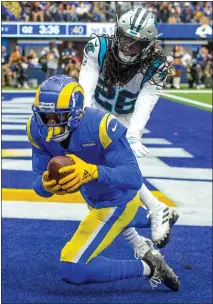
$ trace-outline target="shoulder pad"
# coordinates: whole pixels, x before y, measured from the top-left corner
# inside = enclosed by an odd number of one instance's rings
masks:
[[[105,114],[101,120],[100,122],[99,129],[99,138],[102,145],[104,149],[108,148],[110,145],[110,144],[114,143],[119,140],[120,137],[124,134],[125,134],[127,129],[118,121],[114,115],[110,114]]]
[[[108,42],[106,38],[97,36],[97,37],[94,38],[87,43],[84,49],[84,55],[87,57],[89,57],[97,60],[100,68],[102,70],[103,63],[106,55],[107,48]]]
[[[35,123],[33,119],[33,115],[31,115],[27,122],[26,128],[28,139],[33,146],[39,149],[40,149],[39,145],[38,144],[38,137],[39,139],[37,124],[35,127]]]

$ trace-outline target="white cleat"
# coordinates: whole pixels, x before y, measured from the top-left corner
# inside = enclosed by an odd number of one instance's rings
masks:
[[[170,237],[171,227],[175,224],[179,217],[178,213],[165,205],[166,204],[159,204],[159,207],[150,212],[149,211],[150,220],[151,218],[152,239],[153,243],[154,243],[160,248],[162,248],[166,246],[169,241]]]
[[[140,259],[141,260],[149,250],[154,248],[153,246],[153,242],[149,239],[142,237],[141,244],[134,249],[134,255],[136,259]]]

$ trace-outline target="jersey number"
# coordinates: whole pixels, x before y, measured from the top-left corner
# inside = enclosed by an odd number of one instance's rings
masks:
[[[99,81],[95,91],[95,96],[94,96],[97,103],[107,110],[108,112],[112,112],[114,103],[114,112],[118,114],[128,114],[133,112],[138,93],[132,93],[124,89],[120,91],[116,99],[116,91],[112,86],[104,87],[103,86],[103,81],[99,79]],[[113,105],[109,103],[108,100],[109,100],[113,101]],[[129,99],[129,101],[126,100]]]

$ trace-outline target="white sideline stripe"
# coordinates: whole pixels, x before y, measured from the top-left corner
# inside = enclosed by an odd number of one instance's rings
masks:
[[[27,142],[29,141],[27,136],[25,135],[7,135],[3,134],[2,137],[2,141],[9,142]]]
[[[142,141],[143,144],[152,144],[167,145],[171,145],[173,144],[169,141],[163,138],[143,138]]]
[[[152,156],[159,157],[182,157],[193,158],[194,156],[186,151],[182,148],[150,148],[148,149],[150,153],[145,157],[154,157]]]
[[[173,98],[177,100],[184,101],[188,103],[191,103],[192,104],[201,106],[205,108],[209,108],[212,109],[212,105],[207,104],[193,100],[186,98],[170,94],[161,93],[161,96],[165,96],[171,98]]]
[[[149,154],[145,157],[154,157],[152,156],[159,157],[184,157],[191,158],[194,156],[192,155],[183,149],[181,148],[149,148],[150,154]],[[14,157],[31,157],[32,155],[32,149],[3,149],[5,153],[8,150],[15,155],[14,156]],[[17,153],[17,156],[16,155]]]
[[[84,219],[89,213],[89,211],[86,204],[78,203],[74,203],[70,204],[61,202],[62,203],[52,203],[47,201],[47,203],[36,202],[10,201],[2,201],[2,218],[12,218],[35,219],[62,220],[80,221]],[[175,225],[189,225],[208,226],[212,226],[212,222],[211,213],[209,209],[205,208],[199,208],[198,212],[194,212],[193,206],[186,208],[179,206],[176,209],[180,215],[180,217]]]
[[[2,119],[8,119],[12,118],[14,121],[14,123],[17,117],[18,119],[21,118],[21,119],[25,118],[29,118],[31,116],[28,114],[17,114],[19,115],[11,114],[3,114],[2,117]]]
[[[11,124],[13,125],[9,124],[2,124],[2,130],[26,130],[26,124]]]
[[[32,161],[30,160],[22,160],[12,159],[6,158],[8,159],[2,159],[2,170],[7,170],[24,171],[32,171]]]
[[[28,118],[18,119],[20,118],[15,119],[11,117],[12,118],[6,118],[2,117],[2,123],[25,123],[25,125],[29,117],[28,115]]]
[[[183,90],[179,89],[175,90],[171,90],[167,89],[169,90],[164,90],[161,92],[166,93],[184,93],[188,94],[193,93],[207,93],[211,94],[210,93],[212,94],[212,90],[211,89],[207,90],[209,89],[203,90],[198,90],[200,89],[196,90]]]
[[[17,202],[9,201],[2,201],[2,217],[11,218],[45,219],[56,220],[66,220],[81,221],[84,217],[88,215],[89,211],[86,204],[80,203],[73,203],[71,204],[63,203],[63,198],[61,203],[52,203],[47,201],[47,203],[35,202],[29,202],[15,201]]]
[[[104,226],[110,219],[113,215],[117,207],[111,207],[109,213],[106,217],[95,230],[93,233],[76,255],[73,260],[74,263],[77,263],[81,257],[82,255],[86,250]]]
[[[14,114],[12,113],[16,114],[18,113],[23,114],[23,112],[26,114],[32,114],[32,109],[28,108],[24,109],[24,112],[23,109],[18,108],[14,108],[8,109],[3,108],[2,110],[2,114]]]
[[[26,107],[31,107],[33,103],[31,102],[32,103],[26,102],[28,103],[23,103],[17,102],[19,103],[15,102],[11,102],[7,101],[9,102],[3,102],[2,104],[2,108],[6,109],[9,108],[7,109],[14,108],[22,108],[26,109]]]
[[[3,88],[2,93],[32,93],[36,92],[36,89],[29,90],[31,89],[27,90],[4,90]]]
[[[2,141],[15,142],[19,142],[23,141],[24,142],[28,141],[28,139],[26,135],[7,135],[3,134],[2,137]],[[168,145],[172,145],[172,143],[162,138],[144,138],[143,141],[144,144],[153,144]],[[27,122],[27,118],[26,120],[20,121],[21,122]],[[4,122],[9,121],[7,121],[8,119],[2,121]],[[18,120],[14,121],[17,122],[17,121]],[[11,120],[12,122],[12,119]]]

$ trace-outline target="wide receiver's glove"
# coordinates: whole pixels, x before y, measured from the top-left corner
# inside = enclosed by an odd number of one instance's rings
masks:
[[[129,143],[132,150],[136,157],[140,158],[147,155],[148,153],[149,155],[149,151],[142,143],[142,139],[140,137],[136,136],[127,136],[127,139]]]
[[[59,181],[59,183],[62,187],[62,190],[64,190],[68,193],[70,193],[74,191],[80,187],[82,185],[90,181],[99,179],[98,178],[98,170],[96,165],[87,163],[73,154],[68,154],[65,156],[72,158],[75,164],[76,165],[67,166],[60,169],[59,172],[60,174],[65,173],[70,173],[69,175]]]
[[[61,195],[66,194],[66,191],[62,191],[60,185],[55,185],[57,184],[55,180],[49,180],[49,175],[48,171],[45,171],[42,176],[42,181],[44,188],[47,192],[49,192],[53,194]]]

